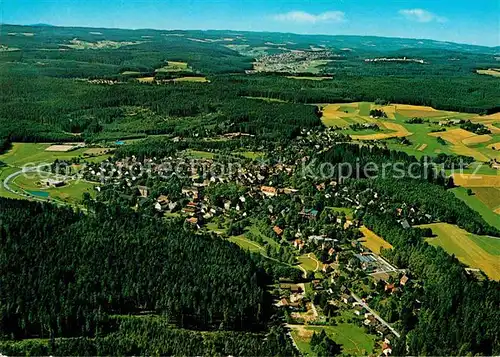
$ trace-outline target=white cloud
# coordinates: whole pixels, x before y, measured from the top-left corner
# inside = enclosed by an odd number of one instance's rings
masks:
[[[321,13],[317,15],[302,11],[293,11],[285,13],[275,15],[274,19],[278,21],[290,22],[303,23],[307,23],[312,24],[322,22],[341,22],[345,21],[345,13],[341,11],[330,11]]]
[[[409,20],[424,23],[430,22],[434,21],[442,23],[448,20],[444,17],[439,16],[433,13],[423,9],[416,8],[414,9],[404,9],[399,11],[400,14],[404,16]]]

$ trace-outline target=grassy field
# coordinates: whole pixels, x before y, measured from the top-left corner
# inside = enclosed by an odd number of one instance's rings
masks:
[[[489,69],[485,70],[477,70],[476,72],[479,74],[488,75],[496,77],[500,77],[500,69]]]
[[[475,196],[489,208],[493,210],[500,208],[500,188],[490,187],[486,187],[484,188],[477,188],[473,189]]]
[[[179,72],[183,71],[184,72],[188,71],[192,71],[186,62],[171,61],[167,61],[167,65],[162,67],[155,70],[157,72],[171,73],[172,72]]]
[[[262,253],[265,249],[257,243],[246,238],[242,235],[243,236],[234,236],[229,238],[228,240],[232,242],[237,244],[241,248],[245,250],[249,250],[251,252],[255,252]]]
[[[368,355],[373,353],[376,345],[375,338],[376,337],[366,334],[363,328],[352,323],[340,323],[336,326],[323,326],[291,325],[291,331],[292,335],[301,352],[305,356],[313,356],[315,355],[311,349],[309,343],[313,333],[315,332],[319,334],[321,330],[325,330],[326,334],[337,343],[342,345],[342,351],[345,355],[356,356]]]
[[[6,164],[7,166],[0,168],[0,194],[2,197],[17,198],[24,198],[5,190],[3,186],[3,180],[9,175],[19,171],[27,164],[33,165],[48,164],[53,162],[57,159],[61,160],[64,159],[68,160],[77,157],[85,158],[85,154],[89,149],[83,148],[67,152],[49,152],[44,150],[52,144],[46,143],[14,143],[9,151],[0,156],[0,161]],[[84,191],[94,194],[93,185],[85,182],[70,182],[67,186],[59,188],[51,188],[44,191],[40,198],[45,198],[46,195],[53,199],[72,204],[80,201]],[[10,183],[13,189],[18,188],[20,192],[24,189],[28,191],[41,192],[39,187],[36,183],[39,179],[38,177],[31,181],[22,176],[18,176]],[[89,161],[97,162],[108,158],[111,154],[102,152],[103,155],[85,159]],[[99,155],[96,151],[92,155]]]
[[[191,150],[186,150],[186,154],[191,157],[199,159],[213,159],[215,155],[212,153],[203,151]]]
[[[441,247],[450,254],[454,254],[461,262],[470,267],[480,269],[490,278],[496,280],[500,280],[500,239],[496,239],[491,237],[473,235],[461,229],[456,226],[444,223],[436,223],[419,227],[424,227],[431,228],[436,237],[426,239],[430,244]]]
[[[466,189],[462,187],[458,187],[451,190],[455,195],[455,196],[463,201],[471,208],[479,213],[487,223],[499,229],[500,229],[500,216],[493,211],[497,209],[496,203],[500,206],[500,189],[496,188],[476,188],[472,191],[481,193],[469,196]],[[494,206],[488,206],[485,201],[492,205]]]
[[[344,213],[347,219],[352,220],[353,218],[353,210],[352,208],[340,207],[327,207],[325,208],[329,209],[334,212],[340,213]]]
[[[359,240],[363,243],[361,244],[366,247],[376,254],[380,254],[381,248],[388,249],[392,249],[392,245],[376,234],[364,226],[360,228],[360,232],[365,236]]]
[[[181,77],[173,79],[170,81],[177,82],[191,82],[202,83],[206,83],[211,82],[205,77],[198,76],[194,76],[192,77]]]
[[[298,261],[300,266],[307,271],[311,271],[315,272],[320,270],[322,268],[320,263],[316,260],[312,252],[308,254],[306,255],[307,254],[302,255],[297,258]]]
[[[26,164],[34,164],[51,163],[57,159],[69,159],[80,156],[83,157],[83,155],[88,149],[83,148],[67,152],[50,152],[44,151],[52,144],[32,143],[13,143],[11,150],[0,156],[0,161],[12,166],[21,167]]]
[[[235,154],[240,155],[244,157],[252,160],[256,160],[265,156],[265,153],[261,152],[249,151],[244,151],[242,152],[235,152]]]
[[[87,182],[72,180],[67,181],[65,186],[54,188],[47,188],[42,186],[41,182],[42,178],[37,175],[30,177],[21,176],[18,176],[11,182],[11,188],[30,193],[35,196],[49,199],[59,201],[70,204],[77,204],[81,203],[82,197],[85,192],[89,193],[92,197],[95,196],[95,185]]]
[[[286,76],[286,78],[300,80],[308,80],[317,81],[330,80],[334,78],[331,76],[320,76],[316,77],[312,76]]]
[[[453,174],[454,183],[459,186],[470,188],[474,188],[493,187],[500,188],[500,174],[499,176],[500,171],[496,171],[497,175],[475,174]]]

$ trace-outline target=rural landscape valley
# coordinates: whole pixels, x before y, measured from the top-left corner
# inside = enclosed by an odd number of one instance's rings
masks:
[[[394,356],[500,355],[500,47],[398,37],[304,34],[227,30],[166,30],[46,25],[0,24],[0,355],[5,356]],[[313,26],[323,21],[347,22],[331,11],[312,18],[298,12],[275,16],[276,20],[296,18]],[[431,20],[445,27],[449,22],[435,15]],[[423,13],[400,11],[401,16]]]

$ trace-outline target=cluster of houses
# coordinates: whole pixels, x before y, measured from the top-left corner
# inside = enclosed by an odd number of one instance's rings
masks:
[[[342,56],[336,55],[329,51],[322,50],[320,51],[290,51],[272,55],[262,56],[254,63],[254,69],[245,71],[249,74],[260,72],[271,72],[294,73],[310,72],[309,68],[310,68],[313,61],[322,60],[330,60],[333,58],[337,58]]]

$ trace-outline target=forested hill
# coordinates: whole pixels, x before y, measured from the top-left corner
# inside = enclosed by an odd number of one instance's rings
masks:
[[[149,219],[115,208],[98,210],[97,214],[81,215],[67,209],[23,201],[0,199],[0,271],[2,320],[0,325],[2,335],[23,338],[38,336],[49,337],[93,336],[111,315],[155,313],[165,316],[170,324],[198,329],[259,330],[266,321],[268,302],[262,285],[264,280],[246,253],[233,244],[217,238],[183,232],[182,223],[167,224],[158,219]]]

